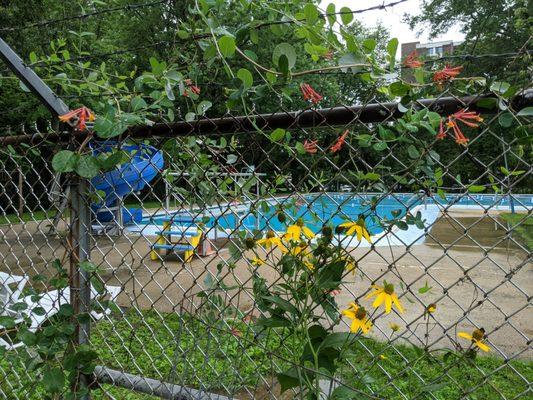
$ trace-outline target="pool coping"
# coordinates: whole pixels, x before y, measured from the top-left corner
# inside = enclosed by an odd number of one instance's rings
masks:
[[[408,211],[413,215],[421,211],[424,218],[424,230],[410,224],[407,230],[402,230],[395,225],[390,231],[384,231],[371,236],[371,244],[364,240],[358,241],[356,246],[351,245],[355,237],[350,240],[344,235],[334,239],[336,243],[341,242],[343,247],[400,246],[410,246],[423,244],[429,230],[443,212],[463,210],[482,210],[486,213],[493,211],[510,211],[511,207],[507,205],[493,205],[485,206],[481,204],[443,204],[434,202],[417,205]],[[243,203],[236,204],[232,202],[221,203],[215,206],[210,206],[203,209],[197,207],[188,210],[182,209],[171,210],[171,213],[186,212],[191,213],[198,212],[199,215],[204,214],[206,210],[220,210],[224,207],[227,207],[219,213],[211,213],[210,217],[223,215],[227,213],[233,214],[237,212],[249,210],[253,200],[249,200]],[[143,236],[158,236],[157,230],[162,229],[156,224],[136,224],[125,228],[130,233],[139,234]],[[225,229],[209,229],[208,238],[215,239],[229,237],[237,233],[235,229],[229,228]],[[168,211],[164,210],[156,213],[143,212],[143,218],[149,217],[154,218],[169,215]],[[420,193],[393,193],[383,197],[408,196],[416,197]],[[290,195],[282,195],[263,199],[268,202],[291,197]],[[476,194],[475,196],[490,196],[495,199],[509,197],[500,195],[486,194],[487,195]],[[528,207],[514,205],[515,211],[529,211]],[[328,192],[328,194],[348,196],[351,192]],[[384,195],[378,193],[359,194],[360,198],[369,196]],[[519,194],[512,197],[529,197],[533,198],[533,194]],[[316,196],[324,193],[317,192],[301,195],[304,196]],[[446,196],[459,196],[466,197],[466,195],[456,194],[446,194]],[[184,231],[197,231],[193,228],[184,228]],[[316,237],[322,237],[318,233]],[[387,236],[387,240],[382,239]]]

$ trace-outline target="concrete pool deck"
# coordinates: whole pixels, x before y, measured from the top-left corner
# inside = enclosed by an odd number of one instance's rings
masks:
[[[506,229],[495,229],[494,219],[498,213],[486,214],[480,210],[456,209],[438,217],[424,243],[410,246],[398,245],[354,249],[350,252],[359,262],[359,275],[351,276],[336,299],[340,307],[365,294],[373,280],[399,282],[399,275],[412,293],[401,298],[406,310],[401,316],[394,313],[378,318],[371,336],[381,340],[387,339],[392,332],[388,326],[390,322],[398,323],[404,331],[403,335],[419,346],[427,343],[431,348],[452,347],[457,338],[456,331],[471,331],[475,324],[484,327],[489,334],[489,343],[493,348],[492,354],[504,357],[533,358],[529,341],[533,333],[530,298],[533,291],[533,271],[529,253],[508,239]],[[218,253],[212,256],[196,259],[190,264],[183,264],[177,260],[151,261],[149,257],[150,238],[131,234],[117,238],[95,237],[97,245],[92,251],[92,260],[103,267],[102,278],[109,284],[122,286],[123,290],[118,299],[118,304],[123,307],[137,306],[142,309],[155,309],[161,312],[192,312],[202,300],[195,295],[204,288],[207,271],[215,276],[219,262],[226,263],[230,257],[229,249],[220,240]],[[40,221],[0,228],[2,239],[0,243],[0,270],[17,274],[53,274],[48,263],[55,258],[62,258],[65,252],[60,239],[45,236],[47,221]],[[232,291],[226,300],[242,310],[248,311],[253,305],[252,297],[245,290],[238,293]],[[230,286],[233,279],[248,283],[251,275],[246,261],[239,260],[226,282]],[[437,301],[437,311],[432,315],[427,334],[423,316],[424,305]],[[260,268],[260,274],[272,283],[278,278],[271,268]],[[434,289],[422,295],[417,292],[426,282]],[[369,307],[369,301],[360,299],[361,303]],[[402,293],[406,292],[397,286],[397,290]],[[342,323],[340,329],[348,329]],[[466,228],[468,236],[463,235]]]

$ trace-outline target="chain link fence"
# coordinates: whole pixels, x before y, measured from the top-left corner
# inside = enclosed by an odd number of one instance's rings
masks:
[[[209,100],[195,104],[193,116],[177,107],[169,123],[131,126],[113,140],[96,140],[90,130],[61,130],[53,120],[45,133],[0,136],[0,398],[14,399],[68,398],[153,399],[524,399],[532,397],[531,302],[531,249],[533,245],[531,142],[532,92],[526,76],[530,60],[527,41],[517,53],[453,56],[421,61],[411,54],[402,68],[394,68],[395,54],[389,54],[391,74],[372,85],[371,72],[354,65],[296,72],[291,78],[311,75],[334,80],[342,96],[321,95],[305,82],[299,84],[308,108],[298,110],[283,92],[239,112],[220,112],[219,104],[238,98],[222,83],[208,82]],[[124,82],[114,90],[90,92],[98,72],[89,61],[131,54],[140,47],[80,56],[32,61],[32,67],[63,65],[92,73],[83,84],[87,92],[63,97],[81,103],[91,97],[130,95]],[[456,87],[451,83],[464,66],[421,69],[457,57],[472,63],[483,60],[514,83],[488,82],[486,77],[458,77],[464,85]],[[2,30],[12,32],[125,10],[119,7]],[[181,96],[199,95],[201,89],[172,70]],[[125,6],[128,11],[159,6],[164,1]],[[248,70],[241,79],[244,88],[255,83]],[[99,72],[122,82],[129,78],[105,73],[105,62]],[[151,58],[152,72],[168,65]],[[242,51],[242,56],[260,70],[261,66]],[[176,41],[142,45],[144,50]],[[56,157],[68,149],[70,159]],[[134,98],[143,109],[142,94]],[[11,108],[9,121],[20,110]],[[135,91],[144,84],[135,80]]]
[[[531,397],[531,250],[532,238],[531,151],[526,141],[530,126],[521,111],[531,106],[531,92],[523,91],[505,109],[480,107],[494,96],[456,97],[446,90],[436,99],[417,101],[407,121],[396,103],[383,103],[375,96],[364,105],[238,116],[159,125],[130,132],[130,137],[114,142],[89,141],[88,150],[104,160],[114,154],[123,157],[120,166],[89,180],[55,172],[50,161],[59,148],[77,148],[48,136],[6,145],[1,157],[0,197],[1,265],[0,396],[7,399],[41,398],[33,370],[70,329],[78,329],[78,342],[97,351],[90,370],[81,372],[94,398],[258,399],[323,398],[525,399]],[[442,135],[434,118],[446,117],[464,109],[483,113],[477,127],[457,122],[469,145],[451,145],[458,135],[451,124]],[[300,382],[317,381],[319,390],[310,394]],[[62,322],[76,312],[87,312],[71,326]],[[500,149],[497,157],[486,157],[487,146]],[[55,382],[54,369],[47,369],[43,378]],[[38,342],[27,332],[43,332]],[[368,295],[384,296],[382,305]],[[301,321],[307,319],[313,327],[302,328]],[[331,336],[329,346],[319,341]]]

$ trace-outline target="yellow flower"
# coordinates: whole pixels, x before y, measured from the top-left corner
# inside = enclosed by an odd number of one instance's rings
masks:
[[[293,246],[292,245],[288,251],[290,255],[296,256],[300,255],[304,257],[310,256],[309,255],[309,248],[305,242],[301,242],[297,245]]]
[[[380,359],[385,360],[386,360],[389,358],[385,356],[386,355],[381,354],[379,355]]]
[[[394,323],[389,323],[389,326],[393,332],[396,332],[400,330],[401,328],[398,324]]]
[[[281,240],[273,231],[269,230],[266,234],[264,239],[260,239],[256,242],[261,246],[268,249],[271,248],[279,247],[281,251],[285,253],[286,252],[288,251],[284,244],[283,244]]]
[[[426,308],[426,313],[432,313],[436,311],[436,306],[437,308],[436,304],[433,303],[429,304]]]
[[[304,265],[311,271],[315,270],[314,269],[314,264],[311,262],[307,260],[304,260]]]
[[[482,328],[473,331],[471,335],[465,332],[459,332],[458,335],[460,337],[472,341],[472,344],[480,349],[485,352],[489,352],[490,351],[490,347],[486,345],[483,341],[483,339],[485,335],[485,330]]]
[[[385,311],[387,314],[390,313],[393,303],[399,311],[403,314],[403,308],[394,290],[394,285],[389,283],[385,283],[384,287],[377,285],[372,285],[372,288],[374,288],[374,291],[367,295],[365,299],[369,299],[376,295],[376,298],[372,304],[374,308],[378,308],[381,304],[385,303]]]
[[[367,313],[365,309],[352,302],[353,303],[349,303],[349,307],[340,313],[345,316],[352,320],[350,327],[350,331],[354,333],[361,331],[366,334],[372,327],[372,323],[367,316]]]
[[[257,257],[254,258],[250,260],[249,260],[252,265],[257,267],[262,265],[266,262],[265,261]]]
[[[300,217],[296,222],[296,223],[288,227],[286,232],[282,239],[287,240],[291,240],[298,241],[302,239],[302,234],[304,238],[311,239],[315,237],[315,234],[311,230],[311,229],[305,226],[304,222]]]
[[[357,265],[357,263],[353,257],[349,255],[346,255],[341,258],[345,261],[345,268],[348,272],[352,272],[355,276],[356,273]]]
[[[338,227],[345,229],[345,234],[349,236],[356,234],[359,241],[364,237],[370,244],[371,242],[370,235],[366,227],[364,219],[361,218],[356,222],[351,221],[342,223]]]

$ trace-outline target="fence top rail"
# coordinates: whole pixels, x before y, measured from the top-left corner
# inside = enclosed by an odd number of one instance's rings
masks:
[[[374,123],[397,119],[404,114],[398,109],[400,102],[387,102],[348,106],[342,106],[320,109],[312,109],[252,115],[230,116],[198,119],[193,121],[181,121],[170,123],[157,123],[151,126],[143,125],[132,126],[119,137],[143,139],[159,137],[164,138],[179,137],[195,135],[216,136],[237,133],[249,133],[259,131],[270,131],[280,128],[286,129],[349,125],[355,122],[368,123]],[[479,99],[498,98],[493,93],[480,95],[460,97],[445,97],[416,100],[415,107],[420,109],[424,108],[443,114],[451,114],[463,108],[487,114],[497,113],[497,108],[489,109],[478,106]],[[56,143],[83,140],[88,136],[88,131],[80,132],[59,132],[41,133],[7,136],[0,137],[0,145],[14,145],[23,143],[34,144],[46,141]],[[512,99],[510,106],[516,111],[533,105],[533,88],[521,92]]]

